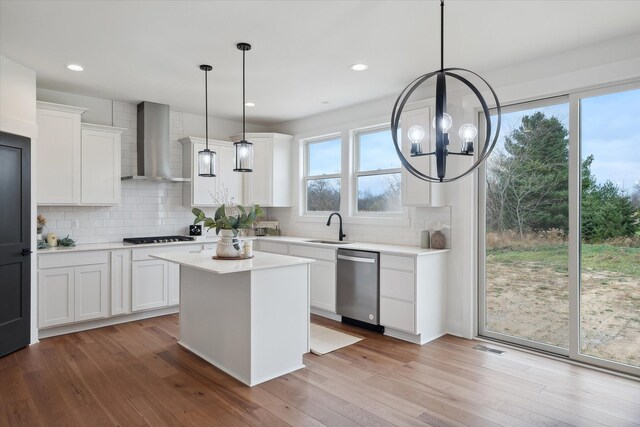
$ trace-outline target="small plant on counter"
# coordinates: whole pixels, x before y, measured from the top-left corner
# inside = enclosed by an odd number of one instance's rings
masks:
[[[70,235],[68,235],[64,238],[58,239],[58,245],[64,247],[75,247],[76,245],[76,240],[73,239],[68,236]]]
[[[222,230],[232,230],[235,237],[241,229],[250,229],[257,217],[263,214],[263,210],[257,205],[253,205],[248,211],[243,207],[239,205],[237,207],[239,213],[236,215],[227,215],[226,207],[223,203],[215,212],[214,218],[206,217],[205,213],[200,208],[193,208],[192,212],[196,217],[194,221],[194,226],[203,221],[205,227],[209,230],[215,228],[217,234]]]
[[[45,249],[49,247],[47,241],[45,240],[38,240],[37,243],[37,249]]]

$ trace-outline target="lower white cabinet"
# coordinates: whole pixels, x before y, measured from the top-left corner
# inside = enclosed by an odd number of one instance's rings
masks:
[[[132,262],[132,311],[137,311],[168,306],[169,290],[169,269],[168,262],[162,260],[150,259],[151,260],[136,261]]]
[[[76,322],[107,317],[108,313],[108,264],[99,264],[74,267],[53,268],[40,270],[38,275],[39,307],[39,327],[43,328]]]
[[[168,305],[178,305],[180,301],[180,265],[172,262],[168,262],[168,277],[169,281],[168,286]]]
[[[336,253],[335,249],[320,248],[303,245],[292,245],[289,245],[289,255],[315,259],[317,261],[311,264],[310,273],[310,305],[312,307],[327,311],[332,313],[336,313]]]
[[[115,250],[111,252],[111,315],[116,315],[127,314],[131,312],[131,250]]]
[[[409,335],[411,341],[423,344],[444,334],[445,326],[444,308],[446,304],[443,284],[444,278],[443,274],[445,266],[445,253],[437,253],[420,256],[401,256],[381,254],[380,271],[380,323],[387,328],[405,333],[404,339]]]
[[[43,328],[74,322],[75,299],[74,301],[75,288],[74,283],[75,276],[73,267],[64,267],[62,268],[52,268],[44,270],[40,270],[38,274],[38,327]]]
[[[325,261],[318,260],[311,264],[310,295],[310,305],[314,307],[334,313],[336,312],[336,263]]]

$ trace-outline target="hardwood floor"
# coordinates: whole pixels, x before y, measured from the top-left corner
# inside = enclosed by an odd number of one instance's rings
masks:
[[[481,426],[502,425],[509,426],[540,425],[615,426],[640,425],[640,382],[630,380],[509,349],[501,356],[471,349],[477,342],[446,336],[424,346],[418,346],[313,316],[313,322],[365,335],[366,340],[324,356],[305,355],[306,368],[252,388],[243,385],[177,345],[178,316],[172,315],[51,338],[0,359],[0,426],[93,426],[112,425],[133,426],[214,425],[375,426],[382,425]]]

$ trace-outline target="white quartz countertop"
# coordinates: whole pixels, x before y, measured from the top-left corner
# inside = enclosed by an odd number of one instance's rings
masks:
[[[217,274],[225,274],[265,269],[269,269],[311,263],[316,260],[306,258],[254,251],[254,258],[242,260],[227,260],[213,259],[214,251],[202,251],[198,253],[173,253],[150,255],[152,257],[176,263],[185,266]]]
[[[261,240],[287,243],[289,244],[297,244],[318,247],[339,249],[337,248],[371,251],[388,254],[420,256],[449,252],[451,249],[424,249],[414,246],[408,246],[379,243],[357,242],[352,242],[344,244],[328,244],[308,241],[310,240],[324,240],[322,239],[314,239],[307,237],[281,236],[269,236],[267,237],[260,237]]]
[[[339,245],[314,242],[310,242],[310,240],[323,240],[307,237],[285,236],[262,236],[258,237],[250,236],[241,239],[250,239],[279,242],[290,244],[296,244],[314,247],[331,248],[336,249],[340,248],[378,252],[393,255],[423,256],[441,253],[450,251],[448,249],[439,250],[437,249],[423,249],[419,247],[380,243],[354,242]],[[74,247],[57,247],[37,250],[37,254],[49,254],[97,250],[137,249],[142,248],[153,247],[207,244],[215,243],[220,239],[217,237],[208,237],[206,238],[199,238],[195,241],[142,244],[137,245],[131,244],[125,244],[121,242],[86,244],[81,244]]]

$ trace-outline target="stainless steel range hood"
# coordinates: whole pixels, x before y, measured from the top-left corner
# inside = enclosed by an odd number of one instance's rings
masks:
[[[123,176],[121,180],[139,180],[165,182],[178,182],[191,181],[191,178],[175,177],[171,175],[170,166],[170,109],[169,105],[154,103],[145,101],[137,105],[137,175]]]

